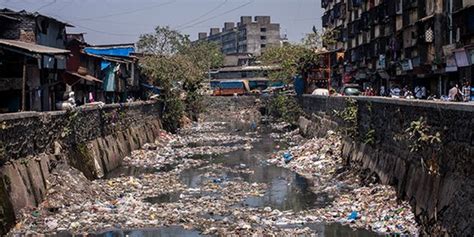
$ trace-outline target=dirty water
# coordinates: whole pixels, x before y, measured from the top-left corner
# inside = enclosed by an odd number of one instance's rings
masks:
[[[170,237],[174,236],[191,237],[211,236],[209,235],[203,235],[197,230],[187,230],[179,226],[172,226],[168,227],[165,227],[153,229],[127,230],[112,230],[100,233],[87,235],[90,237],[126,237],[124,236],[133,237]],[[335,223],[331,224],[313,223],[309,223],[304,225],[290,225],[280,227],[282,228],[309,228],[321,237],[368,237],[377,236],[372,232],[365,230],[355,230],[347,226]],[[217,216],[213,216],[216,220],[220,220],[224,218],[223,216]],[[64,237],[71,236],[69,235],[58,235]],[[209,216],[205,217],[209,219]]]
[[[268,188],[263,196],[250,196],[240,203],[232,207],[236,209],[247,207],[260,208],[270,207],[282,211],[290,210],[295,212],[313,208],[319,208],[329,205],[332,200],[322,193],[316,195],[309,189],[312,184],[307,179],[292,171],[266,163],[267,159],[278,150],[285,148],[286,144],[274,141],[271,137],[269,129],[263,129],[259,141],[253,144],[253,148],[249,150],[239,150],[224,154],[217,155],[213,154],[209,155],[197,154],[186,158],[205,160],[209,162],[200,167],[184,170],[179,176],[182,183],[192,189],[200,187],[207,182],[211,181],[217,184],[224,184],[229,181],[240,180],[251,183],[266,183]],[[320,236],[379,236],[375,233],[367,230],[356,230],[339,224],[308,223],[300,226],[294,225],[280,226],[280,228],[309,228]],[[162,227],[164,228],[122,231],[118,230],[106,232],[94,236],[201,236],[199,230],[186,230],[180,226]],[[135,176],[141,173],[160,172],[167,172],[167,170],[143,169],[132,167],[123,167],[111,173],[108,177]],[[163,194],[145,199],[145,201],[156,204],[178,202],[182,193]],[[238,135],[244,135],[248,130],[243,125],[232,124],[227,129]],[[226,218],[232,219],[231,215],[204,214],[203,218],[220,221]],[[219,196],[219,193],[213,192],[211,193],[197,193],[201,196]],[[194,144],[190,146],[196,147],[209,144]],[[221,165],[229,169],[220,169]],[[230,143],[230,146],[238,144]],[[247,172],[239,172],[243,169]]]
[[[231,169],[227,170],[209,169],[191,169],[183,171],[180,177],[182,182],[191,188],[197,188],[203,183],[209,180],[218,180],[222,182],[235,179],[240,179],[252,183],[266,183],[268,188],[263,197],[248,197],[240,206],[260,208],[269,207],[283,211],[288,210],[299,211],[313,207],[320,207],[328,204],[330,200],[322,200],[309,190],[309,181],[303,177],[289,170],[272,165],[266,163],[265,159],[275,151],[276,143],[265,133],[259,142],[253,144],[254,148],[248,151],[240,150],[226,154],[217,156],[200,156],[200,159],[207,159],[212,164],[220,164]],[[252,171],[251,173],[240,173],[238,169],[248,169]],[[218,177],[206,177],[205,174],[211,172],[218,175]],[[319,205],[315,205],[319,199]]]
[[[103,178],[108,179],[112,179],[122,177],[130,177],[128,176],[137,177],[146,174],[150,174],[160,172],[168,172],[172,170],[176,166],[172,164],[164,164],[163,166],[159,168],[149,167],[145,167],[125,166],[121,166],[117,168],[109,173]]]

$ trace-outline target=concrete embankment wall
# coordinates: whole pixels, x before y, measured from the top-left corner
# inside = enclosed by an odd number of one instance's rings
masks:
[[[347,163],[358,168],[369,169],[379,175],[382,183],[391,185],[395,187],[400,198],[407,200],[413,205],[415,213],[422,226],[425,235],[438,236],[446,234],[453,236],[472,236],[474,232],[474,105],[382,98],[371,98],[363,97],[353,98],[356,103],[349,103],[347,98],[339,97],[305,96],[298,99],[307,115],[306,119],[300,119],[300,126],[303,132],[311,136],[324,136],[329,129],[345,132],[352,128],[356,133],[351,136],[347,135],[344,142],[343,153]],[[441,142],[426,146],[418,151],[410,149],[418,143],[410,138],[406,131],[412,122],[420,119],[424,116],[428,128],[426,133],[431,136],[440,133]],[[339,112],[357,108],[357,122],[353,123],[344,118]],[[428,172],[428,167],[434,167],[439,173]]]
[[[102,108],[79,108],[73,111],[47,112],[42,113],[30,112],[0,115],[0,235],[4,234],[14,222],[14,216],[21,208],[38,205],[42,200],[47,188],[47,181],[51,172],[58,163],[67,163],[80,170],[89,178],[98,178],[120,165],[122,159],[133,151],[141,147],[144,143],[151,142],[159,136],[161,128],[161,103],[155,102],[137,102],[137,103],[106,105]]]

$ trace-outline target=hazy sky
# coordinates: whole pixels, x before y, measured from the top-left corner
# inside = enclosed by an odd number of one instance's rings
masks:
[[[315,26],[320,29],[322,12],[320,0],[0,0],[0,6],[17,10],[38,11],[43,14],[55,17],[76,26],[75,28],[68,28],[68,32],[86,32],[86,39],[89,43],[96,44],[119,43],[136,42],[140,34],[151,32],[156,25],[169,26],[189,35],[196,40],[198,32],[208,32],[210,27],[218,27],[222,28],[225,21],[239,21],[241,15],[270,15],[273,22],[281,23],[281,34],[287,34],[290,41],[298,41]]]

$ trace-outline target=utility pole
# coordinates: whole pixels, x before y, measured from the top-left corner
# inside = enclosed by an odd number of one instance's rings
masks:
[[[449,38],[449,44],[453,44],[453,21],[452,17],[453,9],[453,0],[449,0],[447,1],[448,7],[448,15],[447,13],[448,18]]]
[[[331,53],[329,53],[328,56],[328,69],[327,67],[328,75],[328,92],[330,92],[331,88]]]
[[[27,68],[27,60],[26,55],[23,60],[23,67],[22,84],[22,101],[21,110],[22,112],[26,111],[26,92]]]

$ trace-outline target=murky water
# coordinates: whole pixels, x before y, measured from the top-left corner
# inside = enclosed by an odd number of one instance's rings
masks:
[[[241,150],[221,155],[197,155],[190,158],[195,159],[204,159],[211,162],[206,166],[183,171],[180,175],[180,180],[190,188],[198,188],[205,182],[209,180],[221,183],[237,179],[252,183],[266,183],[268,188],[263,197],[250,197],[233,207],[236,208],[248,206],[258,208],[270,207],[282,211],[288,210],[299,211],[311,208],[325,207],[330,204],[332,200],[323,194],[316,195],[309,190],[311,184],[308,180],[294,172],[266,163],[266,159],[286,145],[273,141],[268,130],[261,134],[261,140],[253,144],[253,149],[247,150]],[[178,226],[172,226],[153,229],[131,230],[127,231],[117,230],[106,231],[92,236],[112,237],[117,236],[201,236],[199,230],[187,230]],[[290,225],[286,226],[280,226],[280,228],[293,228],[298,227],[309,228],[320,236],[354,236],[359,237],[378,236],[375,232],[364,230],[354,230],[349,227],[338,224],[330,224],[314,223],[301,226]],[[124,176],[137,176],[144,173],[159,172],[161,170],[129,167],[122,167],[107,176],[109,178]],[[180,198],[180,193],[170,193],[146,199],[146,201],[153,203],[177,202]],[[245,134],[246,127],[238,124],[232,124],[229,129],[232,133],[241,135]],[[227,216],[211,215],[207,214],[202,218],[221,220]],[[213,168],[213,164],[219,164],[230,169]],[[247,171],[249,169],[254,172],[238,172],[240,168]],[[202,194],[198,195],[220,195],[216,193]],[[193,146],[208,145],[210,144],[191,144]],[[212,177],[205,176],[210,172]]]
[[[93,237],[126,237],[124,236],[133,237],[175,237],[180,236],[187,237],[191,237],[208,236],[206,235],[201,235],[198,230],[187,230],[182,227],[178,226],[171,226],[169,227],[165,227],[153,229],[125,230],[112,230],[100,233],[88,235],[88,236]],[[377,236],[372,232],[365,230],[355,230],[337,223],[333,224],[310,223],[305,225],[293,225],[283,226],[280,228],[293,228],[300,227],[304,228],[306,227],[311,229],[321,237],[368,237]],[[220,220],[217,217],[216,220]]]
[[[217,177],[206,177],[205,174],[209,172],[215,173],[221,181],[236,179],[242,179],[248,182],[265,183],[268,185],[268,189],[263,197],[249,197],[241,204],[242,206],[259,207],[271,207],[282,211],[287,210],[291,210],[298,211],[317,206],[324,206],[328,200],[319,198],[308,189],[309,183],[306,179],[299,175],[286,169],[267,164],[265,160],[275,151],[278,144],[271,139],[266,133],[259,142],[253,144],[254,148],[248,151],[240,150],[223,155],[206,157],[207,156],[200,156],[201,159],[208,159],[215,164],[221,164],[232,169],[230,171],[224,170],[204,169],[192,169],[184,171],[181,175],[181,181],[192,188],[197,188],[205,181],[210,179],[213,180]],[[242,173],[236,172],[240,168],[250,169],[254,173]]]

